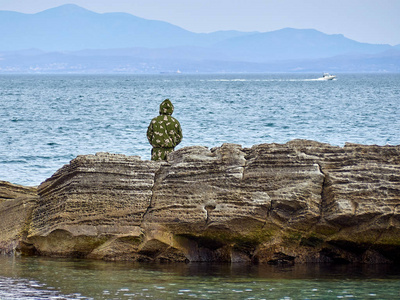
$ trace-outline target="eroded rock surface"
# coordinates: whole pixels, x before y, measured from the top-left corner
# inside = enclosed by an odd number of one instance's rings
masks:
[[[12,239],[42,255],[84,257],[113,260],[164,261],[245,261],[279,263],[314,262],[366,262],[371,263],[400,262],[400,146],[371,146],[350,144],[340,147],[304,140],[295,140],[285,144],[264,144],[246,148],[233,144],[227,144],[211,149],[199,146],[187,147],[171,153],[168,162],[142,161],[139,157],[102,153],[77,157],[38,187],[38,197],[29,196],[30,209],[24,209],[25,216],[19,224],[24,223],[25,233],[18,237],[12,234]],[[4,215],[4,206],[0,207],[0,213]],[[7,201],[17,204],[16,199]],[[11,233],[12,226],[5,229]],[[0,227],[4,227],[0,219]]]
[[[37,204],[38,196],[36,187],[25,187],[8,183],[10,182],[0,181],[0,253],[5,254],[13,253],[17,249],[24,248],[26,252],[32,251],[28,245],[24,245],[28,232],[31,221],[31,217],[33,209]]]

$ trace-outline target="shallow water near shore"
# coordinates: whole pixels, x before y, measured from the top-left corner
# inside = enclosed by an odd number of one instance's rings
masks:
[[[150,148],[146,136],[147,127],[151,119],[157,115],[159,104],[166,98],[170,98],[175,107],[174,115],[181,123],[184,137],[177,149],[187,146],[200,145],[212,148],[227,143],[240,144],[244,147],[265,143],[285,143],[294,139],[307,139],[342,146],[347,142],[365,144],[400,145],[400,74],[337,74],[337,81],[315,81],[322,74],[218,74],[206,75],[164,74],[160,75],[0,75],[0,180],[29,186],[38,185],[78,155],[106,152],[140,156],[144,159],[150,159]]]
[[[156,264],[121,262],[112,262],[72,259],[54,259],[35,257],[16,257],[0,256],[0,299],[109,299],[398,299],[400,295],[400,267],[391,265],[337,265],[311,264],[291,266],[204,263]]]

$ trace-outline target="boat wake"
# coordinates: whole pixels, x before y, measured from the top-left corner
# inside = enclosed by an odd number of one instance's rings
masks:
[[[316,78],[310,79],[312,78],[306,79],[218,79],[206,80],[202,80],[200,81],[215,82],[301,82],[320,81],[335,81],[336,79],[337,78],[330,79],[328,80],[321,77],[322,78]]]

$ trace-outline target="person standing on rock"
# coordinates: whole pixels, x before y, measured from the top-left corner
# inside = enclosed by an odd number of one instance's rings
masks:
[[[170,100],[166,99],[161,103],[159,111],[160,115],[152,119],[148,128],[147,132],[147,136],[149,143],[153,146],[151,153],[151,159],[156,161],[159,160],[167,160],[168,153],[172,152],[177,145],[181,142],[182,138],[182,132],[180,124],[178,120],[171,116],[173,112],[174,107]]]

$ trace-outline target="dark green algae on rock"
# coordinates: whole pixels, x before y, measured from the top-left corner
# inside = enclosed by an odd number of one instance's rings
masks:
[[[0,185],[0,245],[2,253],[16,253],[68,257],[81,257],[111,260],[154,261],[211,261],[287,264],[318,262],[400,263],[400,146],[377,146],[349,144],[339,147],[307,140],[296,140],[283,144],[263,144],[245,148],[235,144],[227,144],[211,149],[199,146],[186,147],[173,152],[166,162],[143,161],[139,157],[104,153],[77,157],[36,188],[21,187],[4,182]]]

